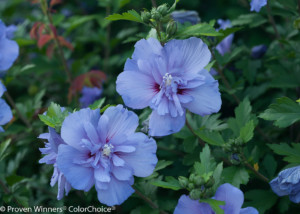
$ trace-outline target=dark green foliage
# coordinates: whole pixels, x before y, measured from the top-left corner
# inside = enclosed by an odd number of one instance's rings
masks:
[[[157,155],[159,160],[152,175],[145,178],[135,178],[134,186],[144,197],[134,194],[120,206],[116,207],[115,213],[146,214],[157,214],[162,210],[172,214],[180,196],[187,193],[193,198],[210,205],[217,214],[225,213],[219,206],[225,203],[211,199],[218,187],[224,183],[230,183],[245,192],[245,202],[243,207],[252,206],[258,209],[260,214],[299,214],[299,206],[293,203],[286,197],[279,197],[271,191],[268,181],[274,178],[283,168],[300,165],[300,51],[300,24],[298,0],[268,0],[270,10],[264,6],[260,13],[250,12],[249,1],[223,0],[205,0],[201,1],[185,0],[180,1],[168,0],[156,0],[158,8],[152,8],[151,1],[126,0],[70,1],[65,0],[62,4],[55,5],[51,14],[57,33],[71,43],[74,49],[63,47],[62,52],[73,79],[92,70],[102,70],[108,78],[102,85],[103,93],[101,98],[89,106],[93,109],[100,108],[101,114],[110,106],[124,103],[116,91],[116,78],[123,70],[126,59],[132,56],[135,42],[139,39],[153,37],[159,39],[162,45],[172,39],[185,39],[193,36],[200,38],[208,45],[212,53],[212,59],[206,70],[214,69],[219,73],[213,77],[219,81],[219,86],[222,97],[222,107],[219,113],[203,117],[187,112],[187,124],[179,133],[157,139]],[[2,80],[14,102],[17,110],[13,108],[14,119],[8,124],[4,126],[5,132],[0,133],[0,206],[27,207],[39,206],[50,207],[77,206],[86,207],[90,206],[101,207],[94,189],[87,193],[73,190],[63,200],[57,201],[57,186],[50,187],[50,181],[53,170],[52,166],[38,163],[42,156],[39,149],[45,145],[37,137],[42,133],[47,132],[47,126],[53,127],[59,132],[63,122],[70,112],[78,110],[80,93],[72,94],[65,70],[60,57],[58,49],[54,49],[52,56],[47,56],[50,42],[38,49],[37,41],[30,37],[30,31],[35,23],[40,22],[49,24],[39,5],[29,1],[11,0],[0,2],[0,19],[7,24],[15,24],[19,27],[15,34],[15,39],[20,47],[20,56]],[[169,14],[175,10],[195,10],[200,14],[201,22],[195,25],[175,23]],[[214,49],[222,40],[233,33],[234,37],[230,52],[222,55]],[[139,115],[140,123],[137,131],[146,130],[146,120],[152,111],[148,109],[134,111]],[[264,56],[255,59],[251,55],[252,47],[264,43],[268,48]],[[232,27],[218,31],[217,19],[231,19]],[[64,14],[66,8],[72,15]],[[63,112],[60,107],[67,107]]]

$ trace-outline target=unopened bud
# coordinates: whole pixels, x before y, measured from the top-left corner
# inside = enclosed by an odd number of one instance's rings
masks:
[[[206,188],[208,188],[212,187],[215,183],[215,181],[213,177],[211,177],[207,183],[205,185]]]
[[[161,5],[157,8],[157,10],[162,16],[164,16],[168,14],[168,6],[165,4]]]
[[[204,179],[200,176],[196,176],[194,179],[194,181],[197,186],[201,186],[201,185],[205,184],[205,183]]]
[[[166,31],[168,35],[168,36],[172,36],[176,33],[177,29],[177,24],[176,22],[172,20],[172,21],[169,22],[167,26]]]
[[[147,11],[145,11],[141,13],[141,18],[144,23],[149,23],[151,18],[151,13]]]
[[[195,188],[195,185],[193,183],[189,183],[188,186],[189,189],[191,190]]]
[[[151,18],[155,20],[156,21],[160,21],[162,17],[161,13],[158,12],[156,8],[152,8],[151,13]]]
[[[190,193],[190,197],[191,199],[196,200],[200,199],[201,195],[201,190],[199,189],[193,189]]]
[[[188,186],[189,182],[188,178],[181,176],[180,175],[178,179],[180,184],[183,188],[186,188]]]
[[[192,182],[194,182],[194,179],[196,175],[195,174],[191,174],[189,177],[189,181]]]

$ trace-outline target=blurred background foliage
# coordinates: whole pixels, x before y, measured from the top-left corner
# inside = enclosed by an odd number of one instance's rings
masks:
[[[256,117],[272,103],[276,102],[276,98],[286,96],[295,101],[300,96],[299,27],[294,27],[294,21],[299,18],[296,0],[269,0],[277,31],[274,32],[266,6],[260,13],[250,13],[249,1],[245,0],[181,0],[176,9],[193,10],[198,12],[202,22],[220,19],[231,19],[233,27],[242,27],[235,35],[231,52],[223,56],[216,56],[217,63],[221,68],[231,88],[227,88],[219,75],[215,76],[220,82],[223,104],[219,116],[204,117],[188,115],[188,119],[202,140],[208,139],[212,142],[211,136],[207,137],[204,132],[208,130],[215,134],[222,130],[222,138],[227,142],[235,132],[233,122],[241,119],[234,111],[238,104],[232,95],[237,97],[239,102],[244,100],[240,106],[240,110],[244,116],[248,114],[253,120],[256,127],[254,137],[244,149],[247,161],[270,180],[287,164],[280,155],[275,155],[266,144],[291,143],[299,143],[299,124],[294,124],[285,129],[273,126],[271,122],[267,122]],[[67,206],[100,206],[94,189],[87,193],[72,190],[69,195],[60,201],[56,200],[57,188],[51,188],[49,184],[53,166],[39,164],[38,161],[41,157],[39,149],[44,144],[36,137],[47,130],[37,117],[53,102],[73,108],[79,108],[78,98],[79,94],[68,101],[70,83],[66,81],[67,77],[57,49],[54,50],[52,57],[47,56],[48,44],[38,47],[36,40],[31,38],[30,32],[36,22],[48,23],[48,19],[43,13],[39,4],[24,0],[0,0],[0,19],[8,25],[13,24],[19,26],[14,36],[20,47],[20,56],[3,80],[21,113],[29,123],[25,124],[16,116],[5,128],[5,132],[0,134],[0,178],[1,182],[0,197],[0,205],[6,204],[25,207],[39,205],[56,207]],[[151,1],[129,0],[97,0],[91,1],[63,0],[61,4],[54,5],[52,9],[53,24],[56,28],[58,34],[73,46],[73,50],[63,46],[63,54],[73,79],[92,70],[102,70],[106,75],[106,80],[103,84],[103,95],[106,99],[105,103],[114,104],[123,103],[121,97],[115,92],[115,82],[117,75],[122,72],[125,61],[132,54],[135,41],[147,35],[150,29],[140,24],[125,21],[111,22],[104,18],[113,13],[120,13],[132,9],[139,11],[152,8]],[[154,174],[146,179],[136,178],[135,187],[163,210],[172,213],[180,195],[188,193],[184,190],[175,191],[163,187],[162,180],[172,183],[172,175],[177,181],[178,176],[189,176],[189,169],[195,161],[199,161],[199,154],[202,149],[198,144],[198,140],[186,126],[182,131],[172,136],[157,139],[159,166]],[[268,183],[262,181],[252,172],[242,166],[224,162],[224,170],[223,175],[226,182],[235,183],[245,194],[245,205],[255,207],[262,213],[299,213],[299,205],[291,203],[287,197],[278,198],[270,189]],[[159,213],[158,209],[153,209],[135,194],[115,210],[116,213]],[[251,47],[263,44],[269,47],[264,58],[254,59],[251,55]],[[217,146],[212,146],[212,154],[218,163],[227,158],[226,153]],[[142,123],[146,119],[150,111],[138,111]],[[167,3],[172,6],[173,0],[158,0],[156,4]],[[299,159],[290,166],[300,162]],[[254,115],[250,116],[249,108]],[[296,151],[296,156],[300,154],[300,151]]]

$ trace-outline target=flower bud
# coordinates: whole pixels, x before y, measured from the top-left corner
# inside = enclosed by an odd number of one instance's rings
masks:
[[[211,187],[210,189],[207,189],[205,193],[206,197],[210,197],[209,198],[213,196],[214,195],[214,191]]]
[[[205,183],[204,179],[200,176],[196,176],[194,179],[194,183],[198,186],[204,185]]]
[[[162,16],[164,16],[168,14],[168,6],[165,4],[161,5],[157,8],[157,10]]]
[[[150,22],[151,16],[150,12],[146,11],[145,11],[141,13],[141,18],[143,22],[147,24],[148,23]]]
[[[180,184],[183,188],[186,188],[188,186],[189,182],[189,180],[185,177],[181,176],[180,175],[178,179]]]
[[[194,189],[195,187],[196,186],[192,183],[189,183],[188,186],[189,189]]]
[[[171,36],[175,34],[177,30],[177,25],[175,21],[170,21],[167,26],[166,31],[169,37],[170,36]]]
[[[189,177],[189,181],[192,182],[194,182],[194,179],[196,175],[195,174],[191,174]]]
[[[162,17],[161,13],[158,12],[156,8],[152,8],[151,13],[151,18],[155,20],[156,21],[160,21],[160,20]]]
[[[201,195],[201,190],[199,189],[193,189],[190,193],[190,197],[191,199],[196,200],[200,199]]]
[[[205,185],[206,188],[208,188],[212,187],[215,183],[215,181],[213,177],[211,177],[207,183]]]

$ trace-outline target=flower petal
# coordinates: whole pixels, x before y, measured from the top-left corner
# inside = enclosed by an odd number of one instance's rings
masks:
[[[221,207],[225,210],[224,214],[239,214],[241,208],[244,200],[244,195],[242,191],[232,185],[228,183],[221,185],[217,190],[214,199],[222,201],[225,201],[225,205],[219,207]]]
[[[259,212],[257,211],[258,210],[252,207],[248,207],[246,208],[241,209],[240,213],[238,214],[259,214]]]
[[[185,93],[183,95],[193,96],[194,100],[188,103],[182,104],[185,108],[189,109],[192,113],[198,114],[202,116],[207,115],[218,112],[220,110],[222,101],[221,100],[221,96],[218,87],[218,81],[213,79],[213,77],[205,70],[204,69],[201,73],[206,76],[206,83],[198,87],[191,89],[185,89],[183,93]]]
[[[126,167],[118,167],[114,166],[112,169],[112,173],[115,177],[117,179],[121,181],[131,180],[131,179],[133,176],[133,170],[128,167],[124,166]]]
[[[124,166],[125,165],[125,161],[119,157],[119,156],[114,154],[112,157],[113,164],[118,167],[120,166]]]
[[[157,146],[155,141],[151,138],[148,138],[145,134],[141,133],[134,133],[136,134],[130,136],[127,140],[126,144],[128,144],[133,146],[137,149],[133,152],[131,153],[122,153],[120,154],[120,158],[121,158],[125,161],[126,165],[130,166],[133,170],[134,175],[140,177],[146,177],[152,174],[155,167],[158,161],[156,155]]]
[[[96,183],[96,187],[98,199],[100,202],[109,206],[119,205],[123,203],[128,197],[134,193],[134,189],[130,185],[134,182],[132,181],[120,181],[112,177],[111,182],[108,183],[107,189],[103,189],[103,187],[100,187],[98,183]]]
[[[286,189],[284,189],[280,188],[280,184],[278,180],[278,177],[274,179],[270,182],[270,185],[274,193],[275,193],[279,196],[282,196],[290,194],[288,193],[290,192]]]
[[[252,0],[250,4],[251,5],[251,9],[249,10],[259,12],[263,6],[265,6],[267,4],[267,0]]]
[[[100,117],[100,111],[99,109],[93,110],[86,108],[87,109],[82,109],[79,111],[69,114],[65,119],[62,125],[61,132],[62,139],[69,145],[79,150],[83,149],[80,143],[82,139],[88,139],[88,137],[86,131],[84,127],[84,123],[87,122],[91,123],[96,128]]]
[[[123,135],[128,136],[134,133],[139,123],[138,122],[138,116],[133,112],[126,109],[121,105],[119,105],[115,107],[111,107],[107,108],[103,115],[107,116],[109,119],[107,126],[108,130],[108,134],[107,137],[109,140],[120,135]]]
[[[8,104],[2,99],[0,99],[0,125],[4,125],[11,121],[13,117],[12,112]]]
[[[86,154],[73,148],[72,146],[66,145],[60,145],[59,147],[57,159],[57,165],[59,169],[64,175],[73,188],[80,190],[83,190],[88,191],[88,189],[92,187],[94,183],[94,169],[90,167],[87,167],[74,163],[75,158],[77,163],[81,160],[83,161],[88,158]]]
[[[146,107],[149,106],[152,99],[155,95],[158,92],[156,88],[155,89],[157,83],[156,83],[154,79],[151,75],[147,75],[143,73],[136,71],[123,71],[118,77],[116,83],[116,88],[117,92],[121,95],[124,101],[125,105],[135,109],[141,109]]]
[[[109,171],[100,166],[100,167],[94,170],[94,176],[97,181],[104,182],[110,182],[111,178]]]
[[[177,205],[174,211],[174,214],[185,214],[183,213],[190,214],[212,214],[214,213],[208,204],[204,203],[200,203],[196,200],[194,200],[190,199],[187,195],[182,195],[179,200]]]
[[[144,39],[140,40],[135,44],[135,48],[134,52],[132,56],[132,59],[141,59],[148,60],[151,56],[156,55],[161,55],[163,48],[158,40],[153,38],[150,38],[146,40]]]
[[[0,97],[2,97],[2,96],[6,90],[6,88],[2,82],[0,80]]]
[[[0,63],[0,71],[4,71],[9,69],[17,58],[19,54],[19,48],[18,44],[14,41],[3,38],[4,39],[0,39],[0,56],[1,54]]]
[[[177,132],[181,130],[185,123],[185,113],[181,116],[173,117],[169,115],[171,114],[160,115],[154,110],[150,116],[149,127],[149,135],[152,136],[164,136],[172,134]]]
[[[168,63],[169,73],[172,73],[172,69],[175,69],[177,72],[179,68],[183,72],[190,73],[196,73],[201,71],[209,62],[211,58],[211,54],[206,44],[199,38],[192,37],[185,40],[172,40],[165,45],[165,49],[168,59]]]

